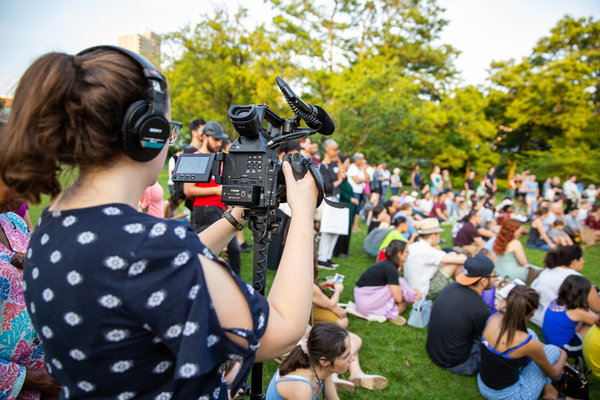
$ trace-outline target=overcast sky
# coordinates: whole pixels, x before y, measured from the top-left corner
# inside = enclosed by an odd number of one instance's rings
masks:
[[[100,44],[117,44],[119,34],[141,33],[148,29],[161,34],[173,31],[196,21],[198,16],[210,10],[213,4],[223,4],[215,1],[198,0],[0,0],[0,95],[13,93],[20,77],[31,62],[44,53],[51,51],[62,51],[73,53],[90,46]],[[441,41],[452,45],[462,52],[456,62],[464,83],[473,84],[482,84],[487,76],[486,70],[492,60],[518,59],[529,54],[532,48],[540,37],[548,35],[550,30],[563,15],[568,14],[574,17],[593,16],[596,20],[600,19],[600,0],[438,0],[446,9],[445,18],[451,21],[442,34]],[[253,21],[264,21],[269,17],[270,11],[262,0],[243,0],[243,4],[249,8]],[[231,0],[226,3],[234,7],[240,0]]]

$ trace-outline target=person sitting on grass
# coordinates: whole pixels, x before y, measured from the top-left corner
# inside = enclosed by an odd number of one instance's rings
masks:
[[[409,286],[419,291],[423,297],[428,296],[432,282],[440,282],[433,285],[435,290],[431,291],[436,295],[448,284],[452,282],[453,278],[462,270],[466,257],[453,252],[449,253],[442,251],[439,247],[441,229],[437,220],[433,218],[427,218],[422,221],[418,231],[420,238],[417,242],[413,243],[408,246],[408,256],[404,265],[404,274]]]
[[[382,205],[378,205],[373,208],[373,217],[370,222],[367,233],[370,233],[373,229],[380,228],[388,228],[390,224],[391,218],[389,214],[387,213],[387,209]]]
[[[339,399],[331,374],[342,374],[348,371],[352,358],[350,338],[346,330],[332,323],[316,324],[311,330],[308,339],[303,339],[288,355],[275,373],[268,386],[266,393],[266,400],[297,399],[316,400],[322,392],[327,400]]]
[[[433,304],[428,329],[426,348],[428,355],[435,364],[456,374],[470,376],[474,375],[478,372],[480,363],[480,345],[479,341],[487,319],[492,312],[481,296],[482,292],[492,288],[496,277],[493,262],[486,256],[479,254],[467,259],[464,264],[466,272],[459,275],[457,281],[446,287],[439,295]]]
[[[396,240],[407,242],[407,239],[403,235],[403,233],[407,232],[408,228],[408,223],[406,217],[396,217],[392,223],[395,229],[391,230],[384,238],[379,247],[380,251],[384,249],[388,246],[391,241]]]
[[[535,212],[535,219],[531,223],[529,234],[527,241],[526,246],[531,249],[543,250],[548,251],[556,248],[556,244],[548,236],[543,227],[543,220],[547,217],[549,213],[547,207],[539,207]]]
[[[573,242],[569,235],[565,231],[565,223],[563,219],[556,219],[552,224],[550,230],[548,231],[548,235],[552,241],[561,246],[566,246],[573,245]]]
[[[580,271],[584,268],[584,258],[582,249],[578,246],[564,246],[557,250],[549,251],[544,260],[545,268],[532,283],[531,286],[540,296],[540,306],[530,321],[542,328],[545,314],[547,308],[552,301],[558,297],[560,287],[566,278],[571,275],[582,275]],[[600,296],[595,288],[591,288],[588,294],[588,300],[589,308],[596,313],[600,312]]]
[[[600,319],[589,329],[584,338],[582,349],[585,362],[586,366],[590,369],[592,373],[595,377],[600,378]]]
[[[518,240],[522,232],[522,223],[514,219],[509,219],[504,222],[497,236],[493,246],[493,250],[497,258],[496,269],[499,275],[512,280],[519,279],[523,282],[528,282],[529,269],[527,268],[528,262],[521,242]]]
[[[527,320],[531,318],[538,305],[538,294],[532,289],[524,285],[517,285],[512,289],[507,298],[505,314],[493,314],[487,321],[481,340],[481,362],[480,371],[477,378],[479,391],[488,400],[513,399],[536,399],[542,394],[543,399],[553,399],[560,398],[558,393],[551,383],[561,375],[567,356],[566,352],[553,345],[546,345],[539,341],[535,332],[527,327]]]
[[[485,245],[485,242],[478,231],[478,227],[481,222],[481,215],[476,211],[472,210],[462,220],[463,224],[453,240],[454,246],[461,248],[474,255],[477,250]]]
[[[567,352],[568,356],[576,358],[582,355],[582,347],[583,339],[590,327],[598,321],[598,315],[588,310],[588,296],[592,287],[590,282],[586,277],[575,275],[570,275],[564,281],[559,289],[558,298],[551,303],[546,310],[542,329],[544,339],[547,343],[555,345],[563,349]]]
[[[356,283],[354,290],[354,298],[357,311],[364,315],[382,315],[396,325],[403,325],[407,322],[400,314],[406,309],[407,305],[413,303],[421,298],[421,294],[416,290],[412,289],[404,279],[400,277],[404,263],[408,254],[406,241],[392,240],[385,250],[385,259],[367,268],[362,274]]]

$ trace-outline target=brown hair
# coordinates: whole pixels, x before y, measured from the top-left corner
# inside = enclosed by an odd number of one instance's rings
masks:
[[[300,368],[309,368],[314,365],[318,365],[320,359],[324,358],[332,363],[338,357],[346,351],[346,346],[345,341],[348,336],[348,332],[344,329],[335,324],[328,322],[315,324],[311,330],[306,345],[307,353],[304,352],[301,345],[297,345],[289,354],[282,363],[279,369],[281,377]]]
[[[395,239],[393,239],[385,249],[384,252],[386,259],[391,261],[396,267],[400,267],[400,261],[398,257],[398,252],[404,252],[405,248],[406,248],[407,244],[406,242]]]
[[[506,301],[506,307],[501,325],[501,329],[494,347],[497,347],[503,335],[507,334],[506,342],[509,346],[517,331],[527,332],[526,319],[529,314],[538,307],[539,301],[539,294],[533,289],[524,285],[516,285],[510,292]]]
[[[515,233],[521,226],[521,222],[515,219],[510,219],[503,222],[502,226],[497,236],[493,246],[493,251],[498,255],[504,255],[507,245],[515,238]]]
[[[127,108],[136,101],[150,98],[151,83],[143,76],[141,66],[127,56],[114,50],[100,49],[78,56],[72,56],[62,53],[49,53],[36,60],[23,75],[17,88],[10,118],[0,137],[0,146],[3,150],[0,160],[0,175],[6,184],[29,201],[39,203],[41,194],[48,194],[53,198],[62,191],[58,176],[63,166],[79,168],[81,173],[94,167],[108,165],[123,153],[121,129]],[[166,105],[168,95],[164,87]]]

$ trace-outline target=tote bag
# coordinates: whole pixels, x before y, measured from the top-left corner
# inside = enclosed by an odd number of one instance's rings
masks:
[[[408,325],[418,328],[424,328],[428,325],[432,308],[432,300],[422,299],[414,303],[410,312],[408,321],[407,322]]]
[[[321,215],[320,230],[321,232],[341,235],[347,235],[349,226],[349,209],[345,207],[341,208],[332,207],[325,203],[323,203]]]

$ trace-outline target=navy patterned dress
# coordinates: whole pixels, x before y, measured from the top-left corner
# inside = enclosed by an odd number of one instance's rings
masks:
[[[123,204],[110,204],[88,208],[55,212],[44,211],[28,248],[24,272],[25,296],[32,320],[45,350],[47,368],[52,377],[63,384],[62,398],[129,399],[227,399],[227,392],[222,373],[227,360],[242,360],[241,377],[247,376],[268,321],[268,304],[265,298],[253,290],[251,286],[231,273],[248,302],[253,321],[253,330],[235,329],[229,331],[246,339],[250,345],[243,347],[230,340],[220,325],[207,289],[198,253],[219,262],[231,272],[230,268],[204,246],[189,226],[177,221],[157,219]]]

